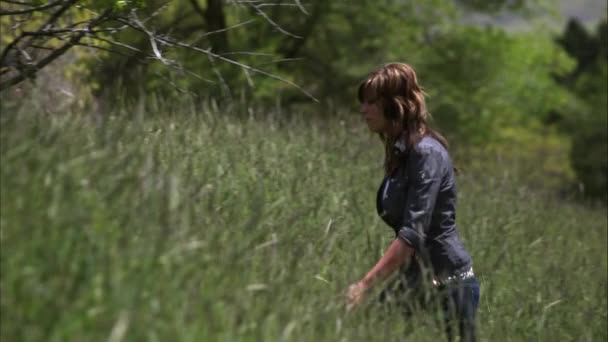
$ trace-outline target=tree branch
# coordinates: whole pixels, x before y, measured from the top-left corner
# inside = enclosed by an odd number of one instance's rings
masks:
[[[13,10],[0,10],[0,16],[13,15],[19,15],[31,13],[38,11],[42,11],[56,6],[62,3],[64,1],[62,0],[57,0],[57,1],[49,3],[48,4],[35,7],[27,8],[29,9]],[[18,5],[26,5],[22,3],[21,3]]]
[[[18,75],[12,78],[2,82],[0,82],[0,91],[8,88],[20,82],[33,75],[38,71],[54,60],[62,55],[69,49],[73,46],[77,44],[80,39],[84,36],[84,32],[74,36],[65,44],[48,55],[33,66],[27,68]]]
[[[108,44],[117,46],[137,53],[143,56],[148,58],[157,59],[154,55],[148,53],[136,47],[123,43],[112,40],[95,36],[92,36],[91,39],[95,39],[104,42]],[[180,71],[188,74],[198,79],[207,83],[214,84],[216,83],[212,81],[203,77],[198,74],[191,71],[185,68],[177,62],[171,61],[172,63],[168,64],[168,66]],[[120,53],[116,50],[112,50],[108,49],[109,52],[115,52],[121,55],[131,57],[123,53]],[[100,48],[91,43],[90,47],[95,48]]]
[[[32,4],[27,2],[18,1],[12,0],[0,0],[0,2],[6,2],[12,4],[24,6],[32,6]]]
[[[249,24],[256,21],[255,19],[250,19],[250,20],[236,24],[232,26],[222,29],[214,31],[206,32],[203,33],[194,38],[191,44],[193,44],[197,42],[201,39],[207,36],[218,33],[223,32],[225,32],[235,28]]]
[[[162,56],[158,47],[156,43],[156,38],[155,34],[148,30],[138,18],[135,12],[132,12],[131,19],[138,26],[141,31],[145,33],[150,43],[153,52],[156,58],[162,62],[163,64],[168,65],[175,62],[174,61],[166,59]]]
[[[25,38],[26,36],[22,34],[15,39],[5,47],[0,56],[0,67],[5,66],[9,66],[6,60],[8,54],[10,50],[16,47],[18,51],[19,50],[24,50],[28,48],[32,43],[36,36],[31,36],[21,47],[17,46],[21,39]],[[37,31],[39,32],[46,29],[56,21],[57,21],[59,17],[79,0],[61,0],[65,4],[59,9],[42,25],[41,25]]]
[[[288,41],[286,38],[283,44],[277,49],[283,54],[285,58],[294,58],[310,37],[316,26],[322,16],[326,11],[328,4],[327,2],[319,2],[321,3],[316,3],[312,10],[312,14],[307,17],[304,23],[303,28],[301,39]]]
[[[110,53],[119,55],[125,57],[129,57],[129,55],[120,51],[104,47],[99,45],[88,43],[78,42],[78,43],[74,45],[78,46],[87,47],[89,48],[107,52]]]
[[[291,81],[279,76],[270,73],[260,69],[256,68],[250,66],[236,61],[222,56],[214,53],[209,50],[207,50],[188,45],[180,42],[162,39],[167,43],[175,45],[180,47],[207,54],[211,57],[216,58],[227,63],[232,64],[248,71],[263,75],[273,79],[278,80],[291,86],[299,90],[315,102],[320,102],[313,95],[304,89],[300,86]]]
[[[257,68],[238,62],[235,60],[225,57],[220,54],[214,53],[209,49],[204,49],[181,42],[169,37],[156,36],[156,40],[167,45],[174,46],[206,54],[208,57],[217,59],[224,62],[237,66],[245,70],[253,72],[285,83],[299,90],[309,98],[317,103],[320,101],[310,93],[295,83],[287,79]],[[140,32],[147,34],[146,30],[144,30],[137,24],[123,18],[117,18],[118,21],[131,27]]]
[[[303,38],[290,32],[284,29],[269,17],[264,11],[260,9],[258,5],[252,4],[250,4],[251,7],[271,25],[280,32],[288,36],[290,36],[297,39]]]
[[[28,17],[32,12],[44,11],[48,19],[34,31],[24,31],[5,47],[0,56],[0,67],[10,67],[2,68],[3,74],[12,69],[20,72],[14,76],[10,73],[11,78],[0,81],[0,92],[34,75],[40,70],[61,56],[72,47],[77,46],[85,47],[125,56],[130,55],[129,51],[134,52],[138,62],[145,63],[146,59],[160,61],[167,67],[209,83],[218,84],[186,68],[178,62],[165,57],[162,50],[188,50],[204,54],[209,58],[213,70],[223,87],[229,89],[220,72],[215,66],[216,61],[239,67],[245,74],[250,85],[254,85],[249,73],[258,74],[282,82],[297,89],[303,94],[314,101],[319,102],[313,95],[292,81],[264,70],[255,65],[249,65],[238,61],[229,55],[268,55],[254,52],[231,52],[221,48],[221,42],[227,31],[253,22],[257,19],[248,20],[229,27],[225,26],[225,18],[216,18],[218,13],[223,15],[224,3],[220,0],[210,0],[204,11],[196,0],[188,0],[194,9],[190,14],[198,13],[206,20],[207,30],[198,36],[190,43],[158,32],[147,26],[146,21],[160,13],[163,5],[151,16],[139,19],[134,8],[127,17],[108,9],[99,15],[78,2],[82,0],[50,0],[54,2],[39,6],[23,3],[24,9],[18,11]],[[69,8],[80,8],[94,14],[96,18],[70,24],[66,27],[60,27],[55,24],[65,16]],[[248,1],[247,5],[275,29],[289,37],[300,39],[300,37],[282,28],[262,10],[263,6],[278,5],[259,2]],[[112,33],[119,32],[125,29],[141,33],[146,39],[132,45],[113,39]],[[194,45],[199,39],[215,34],[219,39],[210,48],[204,49]],[[66,43],[57,48],[46,46],[49,39],[60,39]],[[268,63],[280,63],[295,60],[291,58],[274,59]],[[94,28],[103,22],[117,27],[106,27]],[[299,7],[302,12],[307,13],[297,0],[295,6]],[[37,51],[41,53],[40,60],[36,55]],[[193,32],[189,31],[186,37],[190,37]],[[110,35],[100,34],[108,31]],[[91,40],[82,39],[86,37]]]
[[[27,78],[31,77],[36,74],[40,70],[56,59],[61,56],[67,51],[74,46],[86,35],[86,31],[80,31],[73,35],[68,42],[53,51],[33,65],[25,67],[19,74],[14,77],[4,81],[0,81],[0,91],[1,91],[21,82]],[[98,17],[94,19],[89,23],[88,30],[107,19],[108,14],[112,11],[106,10]],[[18,47],[19,51],[25,52],[25,50]],[[72,3],[79,0],[70,0]]]

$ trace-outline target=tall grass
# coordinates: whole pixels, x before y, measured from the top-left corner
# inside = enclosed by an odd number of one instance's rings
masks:
[[[349,341],[400,340],[431,341],[444,337],[431,312],[422,312],[407,321],[398,315],[383,316],[380,309],[373,306],[345,315],[343,290],[369,270],[392,238],[392,231],[375,216],[375,190],[381,180],[381,147],[356,118],[312,119],[299,118],[281,119],[268,115],[226,116],[218,110],[208,108],[138,120],[109,115],[96,121],[73,115],[4,114],[1,124],[1,212],[0,221],[1,311],[0,338],[7,341],[183,340],[188,341]],[[458,222],[481,283],[481,300],[478,319],[482,341],[566,340],[605,341],[607,337],[607,228],[606,209],[587,207],[532,191],[515,172],[488,173],[477,170],[460,175]],[[509,165],[492,165],[488,169],[509,169]]]

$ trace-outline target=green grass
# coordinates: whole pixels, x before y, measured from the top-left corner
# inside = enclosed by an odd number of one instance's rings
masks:
[[[3,341],[174,341],[376,341],[394,340],[433,341],[443,337],[431,314],[422,312],[407,322],[399,316],[382,316],[378,308],[371,307],[346,315],[342,292],[372,266],[392,239],[392,232],[375,214],[375,190],[381,180],[382,149],[377,138],[370,135],[356,118],[278,120],[271,115],[237,118],[205,109],[159,118],[132,120],[109,116],[97,123],[75,115],[3,115],[1,128],[1,214],[0,218],[1,312],[0,336]],[[607,229],[606,208],[586,206],[526,187],[526,180],[507,163],[487,159],[488,173],[478,168],[460,175],[458,223],[482,286],[478,317],[481,341],[605,341],[607,337]]]

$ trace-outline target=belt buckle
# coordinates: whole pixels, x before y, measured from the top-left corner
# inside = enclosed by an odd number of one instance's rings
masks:
[[[458,280],[465,280],[473,277],[474,275],[473,269],[472,267],[470,268],[464,272],[450,276],[446,278],[442,279],[439,277],[433,277],[432,282],[433,286],[437,287],[449,285],[455,281]]]

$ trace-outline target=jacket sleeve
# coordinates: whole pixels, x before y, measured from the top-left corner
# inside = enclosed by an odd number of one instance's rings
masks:
[[[409,156],[407,169],[408,179],[408,187],[402,225],[398,232],[397,236],[410,245],[419,253],[424,245],[426,236],[429,232],[431,221],[443,174],[443,168],[442,157],[439,151],[435,151],[431,149],[423,149],[416,151]]]

